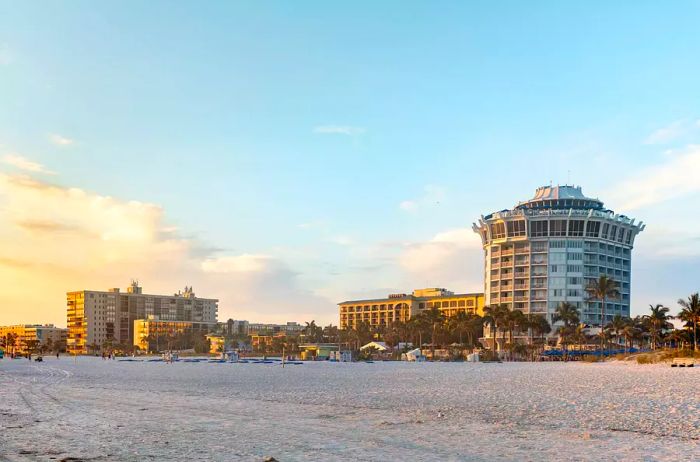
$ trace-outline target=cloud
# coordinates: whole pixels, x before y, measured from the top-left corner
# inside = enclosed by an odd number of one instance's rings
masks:
[[[681,119],[675,121],[664,127],[658,129],[651,133],[644,141],[645,144],[666,144],[685,136],[697,129],[700,125],[700,121],[695,121],[694,123],[687,119]]]
[[[65,326],[65,292],[71,290],[90,289],[103,290],[125,284],[132,276],[142,280],[145,293],[172,293],[184,285],[194,285],[197,295],[220,299],[220,319],[232,317],[264,322],[299,321],[314,319],[325,322],[338,321],[334,303],[301,287],[298,273],[281,260],[270,255],[247,253],[235,255],[214,256],[196,239],[182,237],[178,230],[167,223],[165,212],[159,205],[105,196],[77,188],[58,186],[27,176],[0,173],[0,242],[13,244],[0,247],[0,279],[4,282],[0,295],[0,306],[15,306],[23,309],[0,310],[0,323],[50,322]]]
[[[50,134],[49,136],[49,140],[54,144],[58,146],[63,146],[63,147],[67,146],[72,145],[74,144],[74,140],[71,139],[60,135],[58,134]]]
[[[417,199],[411,199],[400,202],[399,207],[402,210],[406,212],[413,213],[423,208],[436,206],[440,204],[440,202],[444,200],[446,191],[444,187],[433,185],[425,185],[423,196]]]
[[[460,291],[467,290],[483,291],[483,252],[480,238],[469,228],[460,228],[437,233],[433,238],[426,242],[406,244],[398,259],[399,266],[408,273],[406,279],[411,287],[436,285]]]
[[[41,164],[32,161],[26,158],[16,154],[7,154],[2,157],[2,162],[22,170],[35,173],[40,173],[44,174],[55,175],[55,172],[48,170]]]
[[[349,246],[353,244],[353,239],[348,236],[342,235],[334,235],[336,236],[331,236],[327,238],[327,241],[341,246]]]
[[[621,181],[610,191],[606,195],[610,203],[620,210],[633,210],[685,196],[700,191],[700,145],[692,145],[677,153],[669,153],[665,162],[636,171],[631,172],[627,179]]]
[[[353,136],[356,135],[360,135],[366,132],[366,129],[362,127],[351,126],[337,125],[323,125],[314,127],[313,132],[319,134],[336,134]]]
[[[268,271],[275,266],[275,261],[268,256],[262,255],[256,255],[245,254],[237,256],[226,256],[215,258],[207,259],[202,262],[201,267],[204,272],[211,273],[246,273],[263,272]]]

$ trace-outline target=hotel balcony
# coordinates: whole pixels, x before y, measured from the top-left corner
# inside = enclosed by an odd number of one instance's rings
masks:
[[[513,250],[505,250],[501,252],[502,257],[503,256],[510,256],[514,255],[514,254]]]
[[[530,253],[530,249],[528,248],[525,248],[521,249],[516,249],[515,253],[518,254],[528,254]]]

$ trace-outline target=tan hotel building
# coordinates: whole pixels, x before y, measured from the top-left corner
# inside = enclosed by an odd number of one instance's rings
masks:
[[[144,294],[137,281],[132,281],[125,294],[117,288],[101,291],[84,290],[67,293],[68,352],[74,354],[86,354],[93,345],[99,350],[105,342],[111,341],[116,344],[134,344],[134,328],[136,320],[154,317],[163,321],[186,321],[216,324],[218,313],[218,300],[196,297],[191,287],[186,287],[184,291],[171,295],[154,295]]]
[[[339,303],[340,329],[350,328],[355,329],[358,323],[363,321],[377,327],[385,327],[396,321],[405,322],[425,310],[437,308],[447,317],[452,316],[461,311],[472,314],[483,315],[484,295],[480,293],[457,294],[442,288],[415,289],[411,294],[392,294],[383,299],[356,300]]]

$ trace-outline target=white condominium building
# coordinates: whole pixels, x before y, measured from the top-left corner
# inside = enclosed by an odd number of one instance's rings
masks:
[[[481,237],[485,255],[484,273],[486,305],[502,304],[525,313],[545,314],[550,322],[557,305],[565,301],[577,306],[581,314],[581,322],[600,325],[600,302],[587,301],[586,285],[601,275],[607,275],[618,283],[621,297],[606,303],[606,323],[615,315],[630,316],[631,255],[635,237],[645,226],[628,217],[606,209],[600,200],[584,196],[580,187],[564,185],[539,187],[533,199],[520,203],[512,209],[492,213],[483,217],[472,227]]]

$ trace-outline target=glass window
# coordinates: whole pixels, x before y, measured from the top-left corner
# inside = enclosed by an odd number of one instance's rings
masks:
[[[505,228],[504,223],[500,222],[502,223],[493,223],[491,226],[492,239],[498,239],[505,238]]]
[[[589,237],[597,237],[599,233],[600,229],[600,222],[598,221],[588,221],[587,225],[586,226],[586,236]]]
[[[610,225],[608,223],[604,223],[602,229],[602,233],[601,237],[604,239],[607,239]]]
[[[532,237],[548,237],[548,221],[531,221],[530,224],[530,229],[531,229],[530,233]]]
[[[513,221],[508,221],[507,226],[508,236],[513,237],[526,236],[525,229],[525,220],[515,220]]]
[[[569,220],[568,228],[569,230],[568,235],[574,237],[579,237],[583,236],[584,230],[584,220]]]
[[[550,236],[566,236],[566,224],[567,224],[566,220],[551,220],[550,225]]]

